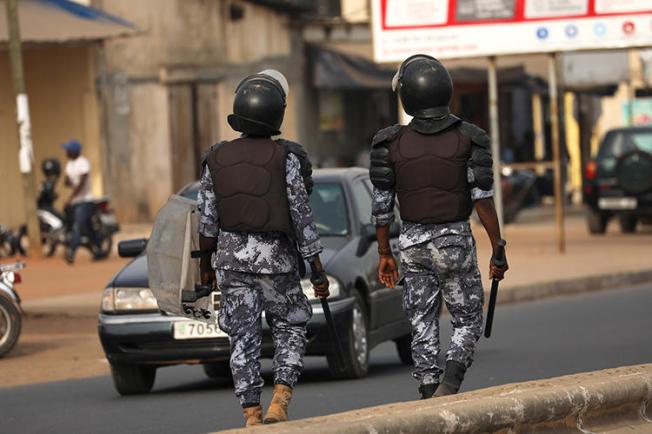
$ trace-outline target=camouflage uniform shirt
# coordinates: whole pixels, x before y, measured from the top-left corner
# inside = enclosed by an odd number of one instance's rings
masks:
[[[206,237],[217,238],[217,248],[213,258],[212,268],[257,274],[272,274],[289,273],[296,270],[297,260],[296,248],[286,234],[279,232],[255,233],[239,233],[220,230],[216,196],[213,189],[212,178],[208,167],[206,166],[200,181],[198,196],[198,208],[200,212],[199,233]],[[298,251],[303,258],[308,258],[321,252],[322,248],[312,214],[308,197],[300,171],[300,162],[295,155],[288,153],[286,164],[286,180],[288,204]]]
[[[461,221],[441,224],[422,224],[410,222],[403,222],[401,234],[399,240],[399,249],[403,250],[415,245],[430,241],[436,238],[447,235],[465,235],[470,234],[470,226],[468,221]],[[395,220],[394,212],[395,198],[395,190],[381,190],[374,187],[373,193],[372,214],[372,221],[377,225],[384,225],[389,224]],[[474,201],[486,198],[493,197],[493,189],[486,191],[474,187],[471,191],[471,196]],[[469,184],[474,181],[473,171],[467,168],[467,177]]]

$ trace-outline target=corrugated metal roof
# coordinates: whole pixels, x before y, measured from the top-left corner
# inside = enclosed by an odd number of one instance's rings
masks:
[[[18,0],[21,38],[23,42],[64,42],[86,40],[97,40],[126,35],[138,31],[132,23],[98,9],[86,6],[67,0]],[[4,0],[0,0],[0,43],[8,41],[8,32],[6,16],[6,5]]]

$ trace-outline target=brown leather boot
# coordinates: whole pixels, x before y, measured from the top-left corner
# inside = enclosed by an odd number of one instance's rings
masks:
[[[245,426],[248,427],[263,424],[262,415],[262,409],[260,405],[256,406],[243,408],[243,414],[245,421]]]
[[[282,384],[276,384],[274,387],[274,391],[272,400],[266,414],[264,421],[265,424],[270,424],[280,422],[288,421],[288,408],[292,395],[292,388]]]

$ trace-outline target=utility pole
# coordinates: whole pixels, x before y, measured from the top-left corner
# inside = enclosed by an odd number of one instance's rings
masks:
[[[504,210],[502,192],[501,173],[500,137],[499,122],[498,91],[497,62],[495,56],[490,56],[488,60],[488,75],[489,97],[489,110],[491,143],[491,150],[493,158],[494,199],[495,206],[500,228],[504,236],[505,229],[504,224]]]
[[[29,108],[25,85],[21,44],[19,25],[17,0],[5,0],[9,37],[9,53],[13,85],[16,98],[17,118],[19,137],[19,148],[18,157],[23,189],[23,196],[25,204],[25,215],[27,220],[28,236],[30,244],[30,250],[38,256],[42,254],[39,223],[36,212],[36,193],[33,166],[33,148],[31,136],[31,126]]]
[[[557,80],[557,54],[553,52],[548,55],[550,111],[550,121],[552,149],[554,166],[554,185],[555,207],[555,215],[558,252],[564,254],[566,249],[564,218],[565,191],[562,178],[562,158],[560,138],[560,127]]]

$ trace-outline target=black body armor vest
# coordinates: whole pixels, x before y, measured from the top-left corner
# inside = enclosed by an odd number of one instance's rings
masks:
[[[389,156],[394,168],[396,182],[395,187],[400,206],[401,219],[408,221],[423,224],[436,223],[446,223],[465,220],[469,218],[473,208],[471,190],[467,178],[467,162],[471,156],[472,144],[470,138],[460,132],[457,126],[438,133],[430,135],[421,134],[408,127],[403,127],[394,139],[388,143]]]
[[[213,182],[213,188],[216,195],[220,229],[235,232],[280,232],[291,233],[292,227],[289,213],[286,186],[286,167],[287,147],[283,144],[267,138],[250,138],[246,137],[223,143],[210,151],[206,158],[206,163],[210,170]]]

